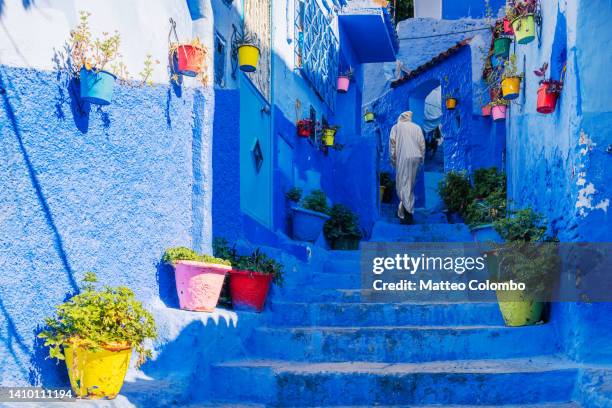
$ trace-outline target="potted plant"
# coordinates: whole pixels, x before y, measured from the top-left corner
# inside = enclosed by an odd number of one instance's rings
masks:
[[[496,167],[478,169],[472,175],[473,185],[473,195],[474,199],[467,207],[465,211],[465,218],[466,222],[470,228],[476,242],[480,243],[491,242],[502,242],[501,238],[493,228],[492,222],[506,215],[506,176],[504,172],[500,172]]]
[[[509,36],[507,36],[504,30],[504,25],[503,20],[498,20],[495,25],[493,31],[493,54],[497,57],[508,58],[510,51],[510,47],[512,40]]]
[[[453,94],[449,94],[445,95],[445,105],[446,109],[451,111],[455,109],[457,105],[458,101],[458,99],[453,96],[451,95]]]
[[[337,125],[333,125],[335,126],[329,126],[323,127],[322,132],[322,142],[324,146],[328,146],[329,147],[334,146],[335,138],[337,132],[340,127]]]
[[[231,269],[230,261],[207,255],[202,255],[186,247],[177,247],[166,250],[161,261],[174,267],[176,284],[180,308],[184,310],[210,312],[214,311],[219,299],[226,273]]]
[[[497,291],[498,304],[506,325],[511,326],[519,326],[532,325],[541,320],[546,291],[550,291],[551,275],[558,266],[558,258],[555,247],[549,243],[542,242],[546,231],[545,220],[543,216],[529,208],[513,212],[510,217],[498,219],[494,223],[495,229],[507,243],[491,254],[487,260],[488,265],[495,264],[493,269],[496,273],[495,280],[499,282],[507,282],[511,280],[524,283],[527,291]]]
[[[348,70],[339,74],[337,80],[337,91],[340,93],[347,93],[349,89],[351,77],[352,77],[352,69],[349,68]]]
[[[230,272],[230,291],[233,308],[239,310],[252,310],[258,312],[263,310],[269,291],[272,281],[282,287],[283,279],[283,266],[279,263],[262,252],[258,248],[254,252],[249,255],[236,257],[232,262],[233,268]]]
[[[322,232],[324,223],[329,219],[329,208],[327,202],[327,198],[324,192],[320,190],[314,190],[302,200],[301,205],[292,207],[292,235],[295,240],[311,242],[315,242]]]
[[[511,102],[502,98],[498,98],[491,103],[492,108],[491,113],[494,121],[502,121],[506,119],[507,108]]]
[[[145,340],[156,338],[156,327],[152,316],[135,297],[134,293],[127,287],[105,287],[96,290],[97,276],[90,272],[85,274],[84,284],[79,293],[57,307],[57,316],[46,319],[46,328],[37,336],[45,341],[44,345],[49,347],[49,357],[65,360],[72,389],[79,398],[112,399],[120,392],[133,350],[138,353],[137,367],[143,364],[152,353],[144,347]]]
[[[239,36],[236,43],[238,50],[238,64],[240,69],[244,72],[255,72],[257,68],[260,55],[260,49],[258,46],[258,39],[255,33],[245,32]]]
[[[527,44],[531,42],[535,39],[536,32],[535,25],[535,15],[537,7],[537,0],[516,0],[507,6],[506,11],[506,17],[511,22],[516,41],[520,44]]]
[[[465,172],[456,172],[452,171],[445,174],[444,179],[439,182],[438,189],[439,194],[445,205],[447,214],[448,221],[451,223],[459,223],[463,221],[461,215],[467,206],[472,196],[472,188]]]
[[[366,112],[364,115],[364,120],[366,123],[370,123],[374,121],[375,119],[375,114],[371,111],[366,111]]]
[[[73,76],[79,80],[80,88],[80,96],[82,100],[99,105],[107,105],[111,103],[115,84],[117,77],[125,75],[125,66],[120,60],[119,48],[121,41],[120,35],[116,32],[112,35],[104,33],[102,38],[94,39],[90,31],[89,20],[91,13],[81,11],[78,26],[70,34],[70,57]]]
[[[297,132],[299,137],[306,138],[310,138],[313,134],[315,129],[315,125],[311,119],[302,119],[304,120],[299,120],[297,124]]]
[[[179,43],[171,43],[169,52],[176,66],[176,70],[181,75],[192,77],[196,77],[204,72],[204,63],[207,51],[206,49],[198,37],[197,37],[190,42],[178,44]]]
[[[295,204],[299,203],[300,200],[302,196],[303,190],[297,187],[293,187],[287,191],[285,195],[286,199],[290,202],[294,203]]]
[[[492,108],[491,104],[487,104],[483,106],[482,107],[482,115],[483,117],[487,117],[491,116],[491,112]]]
[[[551,78],[546,79],[546,73],[548,66],[546,62],[539,70],[533,71],[536,75],[543,78],[540,82],[539,88],[537,92],[537,112],[545,114],[549,114],[555,111],[558,98],[563,88],[563,84],[562,80],[554,80]],[[565,67],[563,71],[565,73]]]
[[[504,17],[502,21],[503,27],[503,33],[506,35],[513,36],[514,34],[514,30],[513,30],[511,21],[507,18],[509,17]]]
[[[330,218],[324,223],[324,234],[332,249],[337,250],[354,250],[358,249],[362,234],[359,228],[359,223],[357,215],[351,209],[344,205],[340,204],[336,204],[331,207]]]
[[[519,74],[516,62],[516,54],[512,54],[509,59],[505,62],[504,66],[505,66],[501,84],[503,98],[507,100],[512,100],[517,99],[520,93],[520,89],[522,74]]]

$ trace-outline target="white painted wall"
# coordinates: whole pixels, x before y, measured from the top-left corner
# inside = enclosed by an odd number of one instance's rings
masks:
[[[442,15],[442,0],[414,0],[414,18],[430,18],[441,19]]]
[[[176,21],[179,38],[184,41],[190,40],[193,35],[198,35],[206,45],[212,45],[212,18],[199,20],[193,25],[189,12],[186,0],[38,0],[27,8],[24,7],[22,0],[4,0],[4,8],[0,17],[0,65],[35,68],[45,70],[53,70],[53,62],[54,50],[61,49],[69,38],[70,31],[78,22],[80,10],[91,11],[90,24],[94,37],[100,36],[102,32],[120,32],[122,41],[121,52],[131,78],[139,79],[138,74],[143,68],[143,63],[148,53],[161,62],[156,67],[152,78],[155,83],[168,83],[167,63],[169,22],[170,16]]]

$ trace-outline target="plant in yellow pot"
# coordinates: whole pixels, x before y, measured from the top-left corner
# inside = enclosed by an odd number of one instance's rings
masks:
[[[518,72],[516,60],[516,54],[512,54],[508,60],[504,64],[504,72],[503,72],[501,85],[503,98],[507,100],[513,100],[519,97],[520,92],[521,82],[523,75]]]
[[[46,319],[46,329],[39,334],[49,348],[49,357],[65,360],[72,388],[77,397],[96,399],[113,399],[119,393],[134,349],[138,354],[137,366],[141,365],[152,353],[143,346],[146,339],[155,339],[156,329],[153,317],[135,297],[134,293],[128,287],[113,287],[105,286],[98,290],[94,287],[97,281],[96,275],[90,272],[85,274],[84,283],[81,292],[57,307],[57,316]]]
[[[238,57],[238,64],[240,69],[244,72],[256,72],[260,56],[260,49],[258,46],[258,39],[255,33],[244,32],[243,34],[239,36],[236,42]]]
[[[509,326],[523,326],[535,324],[541,320],[545,301],[550,298],[559,266],[559,257],[554,239],[544,238],[547,229],[544,223],[544,217],[528,208],[516,211],[508,217],[494,221],[494,228],[506,242],[490,253],[487,260],[493,280],[508,287],[496,291],[499,307],[505,322]],[[513,283],[525,285],[523,289],[509,287]]]

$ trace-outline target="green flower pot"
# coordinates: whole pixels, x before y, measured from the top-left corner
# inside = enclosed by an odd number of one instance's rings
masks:
[[[502,37],[500,38],[496,38],[494,42],[494,55],[498,57],[507,58],[509,57],[511,41],[512,41],[510,38],[506,37]]]

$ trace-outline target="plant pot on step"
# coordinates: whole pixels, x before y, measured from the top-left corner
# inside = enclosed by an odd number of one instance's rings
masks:
[[[494,39],[494,54],[496,57],[507,58],[509,57],[511,41],[513,41],[508,37],[502,37]]]
[[[239,310],[248,310],[260,312],[263,310],[273,278],[273,274],[265,274],[260,272],[233,270],[229,272],[230,278],[230,292],[234,309]]]
[[[521,81],[521,77],[506,77],[501,81],[502,92],[503,98],[507,100],[513,100],[519,97]]]
[[[341,93],[347,93],[349,89],[350,83],[350,78],[351,77],[342,75],[337,77],[337,91]]]
[[[445,212],[448,223],[453,224],[457,224],[464,223],[464,220],[462,216],[458,213],[445,210],[444,212]]]
[[[80,95],[81,99],[90,103],[100,105],[106,105],[110,104],[112,100],[114,87],[116,79],[115,75],[107,71],[101,71],[89,70],[82,68],[79,75],[80,89]]]
[[[299,207],[292,207],[292,211],[293,215],[292,220],[292,233],[293,239],[300,241],[315,242],[322,233],[325,222],[330,218],[328,215],[314,211],[309,210]]]
[[[558,91],[550,91],[551,85],[547,83],[542,83],[539,88],[537,92],[537,112],[544,114],[550,114],[555,111],[559,93]]]
[[[121,390],[130,361],[133,348],[128,344],[107,345],[96,352],[76,343],[64,346],[63,351],[72,389],[79,398],[102,399],[114,399]]]
[[[494,105],[491,112],[493,120],[496,121],[503,121],[506,119],[506,115],[507,107],[504,105]]]
[[[453,110],[456,108],[457,104],[457,99],[455,98],[446,98],[445,103],[446,109],[449,110]]]
[[[243,44],[238,47],[238,64],[240,69],[244,72],[255,72],[257,68],[260,55],[260,50],[257,46],[250,44]]]
[[[527,44],[531,42],[535,39],[536,32],[535,23],[535,18],[533,14],[529,14],[517,18],[512,21],[512,28],[513,28],[516,41],[520,44]]]
[[[496,291],[496,295],[498,300],[498,304],[505,323],[508,326],[515,327],[533,325],[542,320],[542,315],[544,303],[542,302],[526,299],[522,291]]]
[[[195,261],[191,261],[181,260],[174,263],[176,284],[180,307],[183,310],[210,312],[215,310],[222,288],[226,273],[231,270],[231,266]]]
[[[178,45],[176,53],[177,61],[177,69],[180,74],[191,77],[197,76],[202,70],[205,54],[204,50],[202,47],[190,44]]]

